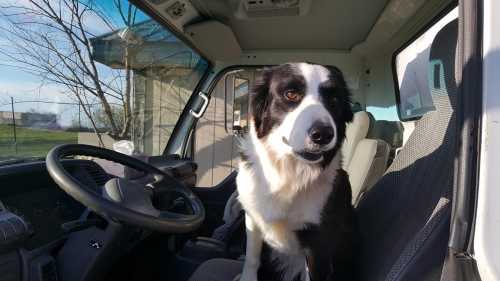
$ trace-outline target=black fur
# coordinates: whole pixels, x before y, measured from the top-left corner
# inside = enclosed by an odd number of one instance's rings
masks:
[[[355,223],[354,212],[351,202],[351,189],[347,173],[344,170],[340,169],[334,183],[334,187],[332,192],[322,213],[322,219],[319,225],[310,224],[305,228],[296,232],[298,238],[301,245],[305,251],[311,281],[348,281],[355,280],[354,267],[354,261]],[[277,270],[281,265],[279,260],[273,260],[271,257],[273,249],[264,242],[261,258],[261,266],[258,273],[258,280],[270,280],[277,281],[282,279],[282,272]],[[296,276],[293,280],[282,280],[284,281],[300,281],[300,276]]]
[[[301,92],[306,88],[306,81],[300,72],[294,64],[285,64],[277,66],[263,69],[251,92],[251,103],[250,108],[258,137],[263,138],[276,126],[280,124],[285,117],[286,113],[291,111],[298,105],[286,101],[283,97],[283,92],[292,89]],[[329,164],[340,148],[345,138],[346,123],[352,121],[353,115],[351,108],[351,95],[348,89],[342,72],[335,66],[328,66],[326,67],[330,72],[330,80],[321,84],[318,89],[328,110],[336,121],[337,129],[337,143],[333,149],[324,154],[324,159],[321,164],[324,167]]]
[[[306,82],[304,78],[297,68],[292,64],[285,64],[278,66],[264,69],[260,77],[256,82],[252,91],[251,98],[251,114],[253,118],[258,137],[263,138],[270,132],[273,127],[281,123],[287,113],[295,108],[297,104],[288,102],[283,96],[283,92],[287,90],[296,90],[302,93],[306,86]]]
[[[322,212],[320,225],[311,224],[296,233],[298,240],[305,251],[310,275],[312,281],[335,280],[353,280],[353,258],[354,212],[351,203],[351,188],[347,174],[344,170],[339,169],[335,178],[332,191]],[[292,89],[301,92],[307,87],[305,79],[294,64],[287,64],[264,69],[260,78],[256,83],[252,91],[251,100],[251,114],[253,118],[258,138],[265,138],[274,127],[279,125],[286,115],[297,106],[283,98],[283,92]],[[330,72],[330,80],[322,83],[318,90],[327,109],[335,121],[337,128],[337,143],[332,149],[324,154],[324,159],[321,165],[326,168],[338,152],[345,138],[346,123],[351,121],[353,117],[351,106],[350,94],[341,71],[335,67],[327,67]],[[277,271],[276,261],[271,260],[270,255],[272,249],[264,243],[261,259],[261,266],[259,270],[259,280],[281,280],[281,272]]]
[[[339,141],[336,144],[333,149],[325,153],[322,164],[324,167],[328,165],[340,148],[345,138],[346,123],[353,121],[353,113],[351,107],[351,96],[344,78],[340,70],[333,66],[328,67],[331,73],[330,76],[330,81],[322,83],[319,87],[319,91],[327,109],[336,121],[337,131]]]
[[[343,170],[338,170],[338,174],[335,180],[333,190],[322,213],[322,219],[320,225],[309,225],[304,229],[297,232],[298,239],[305,250],[311,281],[326,280],[344,281],[353,280],[353,266],[354,250],[353,246],[354,232],[354,212],[351,203],[351,189],[347,173]]]

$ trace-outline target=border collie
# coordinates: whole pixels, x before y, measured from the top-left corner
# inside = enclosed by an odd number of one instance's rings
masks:
[[[241,281],[272,280],[351,280],[353,251],[352,246],[353,222],[353,211],[351,203],[351,189],[347,174],[341,167],[342,158],[340,149],[345,137],[346,123],[352,121],[353,115],[350,105],[350,95],[341,71],[336,68],[307,63],[289,63],[263,70],[251,93],[251,119],[249,133],[243,141],[237,184],[239,199],[245,211],[245,220],[247,236],[246,255]]]

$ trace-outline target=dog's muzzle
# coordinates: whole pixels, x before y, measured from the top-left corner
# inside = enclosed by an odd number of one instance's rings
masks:
[[[324,152],[320,150],[314,151],[302,150],[298,151],[294,149],[291,146],[288,141],[285,137],[282,137],[282,139],[283,143],[291,148],[295,156],[301,159],[314,164],[319,162],[322,161]]]

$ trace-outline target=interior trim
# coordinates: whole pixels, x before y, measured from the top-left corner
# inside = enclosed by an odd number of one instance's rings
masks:
[[[149,4],[145,1],[137,0],[128,0],[133,4],[142,11],[148,15],[153,19],[168,29],[168,31],[172,33],[180,40],[188,46],[204,59],[210,64],[214,63],[207,55],[196,46],[195,46],[191,40],[189,40],[187,36],[178,30],[175,26],[170,23],[160,14]]]
[[[477,202],[477,191],[479,184],[479,155],[481,139],[482,95],[482,27],[483,17],[481,0],[459,0],[459,21],[457,61],[456,73],[458,86],[457,113],[457,133],[461,140],[457,145],[457,157],[455,171],[450,232],[450,238],[448,244],[449,249],[443,270],[442,281],[477,281],[481,280],[476,260],[473,256],[473,235]]]
[[[460,0],[460,18],[464,20],[459,21],[459,49],[458,68],[463,70],[457,72],[459,87],[458,106],[461,110],[457,116],[459,134],[461,138],[458,149],[458,173],[454,194],[450,240],[449,246],[459,252],[473,254],[473,236],[478,183],[479,165],[480,161],[479,156],[481,135],[482,97],[483,90],[482,85],[483,78],[482,71],[482,24],[483,20],[481,0]]]

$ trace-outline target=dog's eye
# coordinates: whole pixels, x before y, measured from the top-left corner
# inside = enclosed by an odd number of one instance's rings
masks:
[[[290,101],[292,102],[296,102],[300,101],[302,97],[300,93],[294,90],[287,90],[284,94],[285,98]]]

